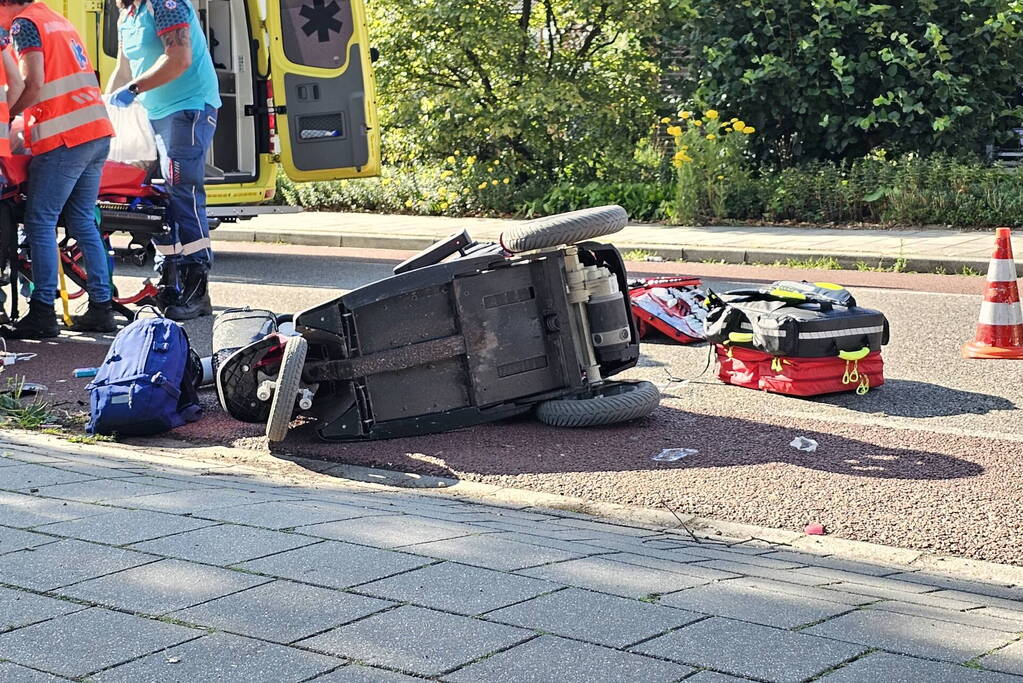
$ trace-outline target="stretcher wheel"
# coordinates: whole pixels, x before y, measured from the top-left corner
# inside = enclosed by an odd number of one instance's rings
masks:
[[[583,427],[605,425],[634,420],[647,416],[660,404],[660,392],[654,384],[646,381],[637,382],[608,382],[601,385],[590,393],[542,402],[537,409],[537,416],[540,421],[551,426],[564,427]]]
[[[308,347],[308,342],[303,336],[289,337],[286,344],[279,371],[266,429],[266,436],[270,442],[281,442],[287,436],[301,384],[301,379]]]
[[[628,223],[628,215],[622,207],[615,205],[591,208],[527,221],[503,233],[500,239],[501,245],[508,251],[516,253],[573,244],[618,232]]]

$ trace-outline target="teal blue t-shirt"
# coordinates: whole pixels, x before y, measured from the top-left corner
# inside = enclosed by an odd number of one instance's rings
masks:
[[[190,67],[177,79],[163,86],[141,94],[138,99],[145,107],[151,119],[160,119],[183,110],[202,110],[208,105],[219,108],[221,104],[218,80],[208,48],[208,44],[197,15],[189,0],[143,0],[137,10],[123,12],[119,33],[121,47],[130,63],[133,78],[137,78],[151,67],[164,52],[161,35],[186,26],[190,27],[190,36],[193,55]]]

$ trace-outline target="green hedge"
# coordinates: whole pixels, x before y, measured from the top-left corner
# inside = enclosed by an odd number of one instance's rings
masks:
[[[738,221],[796,222],[820,224],[866,223],[887,226],[943,225],[958,228],[1023,225],[1023,175],[1013,170],[940,156],[889,160],[877,155],[847,163],[814,162],[773,172],[761,172],[728,192],[724,216],[699,216],[698,223],[720,223]],[[388,168],[383,180],[374,179],[319,183],[295,184],[281,180],[278,199],[310,210],[359,211],[437,215],[540,216],[610,203],[621,204],[635,221],[669,220],[675,188],[666,182],[560,184],[549,188],[504,183],[498,168],[489,173],[483,165],[466,176],[443,167]]]

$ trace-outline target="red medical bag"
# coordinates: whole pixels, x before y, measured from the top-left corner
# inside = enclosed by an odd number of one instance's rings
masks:
[[[716,350],[719,363],[719,378],[725,383],[787,395],[805,397],[834,393],[854,391],[861,394],[884,384],[883,361],[880,352],[869,352],[869,348],[859,352],[843,353],[840,357],[800,358],[777,356],[743,347],[718,344]]]

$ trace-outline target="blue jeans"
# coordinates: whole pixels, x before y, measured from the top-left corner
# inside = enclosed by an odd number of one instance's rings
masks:
[[[109,153],[110,138],[101,138],[70,148],[63,146],[33,157],[30,163],[24,226],[31,254],[34,289],[31,299],[52,306],[57,295],[58,279],[58,263],[56,227],[62,212],[67,233],[76,240],[83,255],[88,276],[86,288],[92,302],[108,302],[112,296],[108,255],[96,222],[95,209],[104,164]]]
[[[183,110],[161,119],[150,120],[155,133],[162,173],[169,193],[169,202],[165,216],[170,233],[152,238],[157,254],[157,270],[162,269],[164,260],[176,265],[201,264],[208,269],[213,260],[206,209],[205,174],[205,160],[216,130],[218,110],[210,105],[203,110]]]

